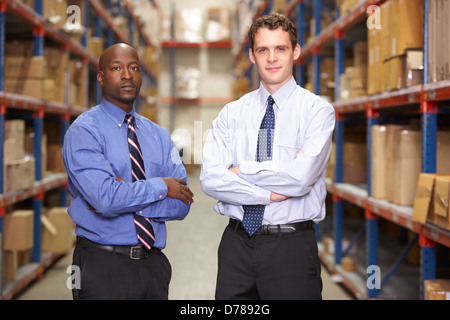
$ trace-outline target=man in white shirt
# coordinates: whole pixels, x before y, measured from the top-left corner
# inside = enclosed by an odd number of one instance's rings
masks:
[[[203,150],[202,172],[200,178],[203,192],[219,201],[214,208],[218,213],[230,217],[230,222],[224,232],[219,248],[216,299],[321,299],[322,285],[314,225],[324,219],[326,190],[325,181],[326,164],[330,155],[335,121],[334,109],[329,103],[297,85],[293,77],[293,62],[300,57],[301,48],[297,42],[297,31],[292,22],[282,15],[276,13],[258,18],[249,29],[250,59],[257,66],[261,81],[259,88],[226,105],[213,122]],[[263,223],[257,231],[249,231],[252,224]],[[257,215],[262,216],[262,222],[258,221]],[[252,216],[250,223],[246,217]]]

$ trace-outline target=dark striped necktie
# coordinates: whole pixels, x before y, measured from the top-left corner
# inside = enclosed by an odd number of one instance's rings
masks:
[[[266,112],[260,126],[257,145],[257,161],[260,162],[267,161],[272,159],[272,150],[274,133],[275,123],[275,117],[273,107],[274,101],[272,96],[268,96],[267,103]],[[261,227],[265,209],[265,205],[243,205],[244,215],[242,224],[247,233],[251,236]]]
[[[143,159],[140,146],[136,135],[135,126],[135,118],[131,115],[125,115],[125,122],[128,128],[127,130],[128,144],[132,170],[132,180],[133,182],[146,179]],[[149,251],[153,245],[155,241],[154,233],[150,218],[140,216],[133,212],[134,217],[134,221],[138,238],[141,244],[145,246]]]

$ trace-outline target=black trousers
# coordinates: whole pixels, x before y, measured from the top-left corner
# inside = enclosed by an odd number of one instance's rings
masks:
[[[322,289],[321,270],[315,233],[314,229],[299,231],[289,234],[278,234],[264,235],[256,234],[251,237],[241,227],[235,230],[227,226],[223,234],[218,253],[218,271],[216,291],[216,299],[235,300],[242,299],[263,300],[275,300],[280,299],[284,300],[305,299],[311,300],[322,299],[321,293]]]
[[[72,294],[74,300],[145,300],[149,299],[162,300],[168,300],[168,291],[171,274],[171,266],[167,258],[162,251],[158,250],[148,258],[136,260],[132,259],[128,256],[106,251],[100,249],[87,246],[81,246],[77,243],[73,256],[73,265],[75,268],[72,272]],[[77,275],[76,271],[80,271],[80,279],[74,279]]]

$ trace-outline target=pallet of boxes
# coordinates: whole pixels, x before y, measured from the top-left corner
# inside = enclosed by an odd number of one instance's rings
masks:
[[[449,208],[450,194],[450,171],[447,171],[448,174],[437,174],[421,173],[418,180],[413,209],[413,219],[423,224],[431,224],[443,229],[450,231],[450,212]],[[450,279],[427,279],[424,283],[425,300],[450,300]],[[447,145],[447,152],[450,151],[450,147]],[[447,159],[450,154],[449,152]]]
[[[31,252],[33,248],[34,236],[34,211],[27,209],[16,209],[4,214],[3,228],[4,232],[3,237],[3,280],[6,282],[15,280],[20,273],[21,268],[31,262]],[[48,210],[42,210],[41,223],[42,232],[41,247],[41,251],[45,253],[60,254],[67,254],[73,246],[74,240],[74,225],[70,217],[67,213],[67,207],[55,207]]]
[[[423,58],[423,0],[391,0],[383,3],[380,7],[379,15],[380,21],[368,29],[368,94],[373,94],[406,88],[422,84],[423,80],[424,63]]]

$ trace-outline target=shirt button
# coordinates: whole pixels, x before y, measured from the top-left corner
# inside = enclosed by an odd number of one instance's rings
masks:
[[[159,195],[160,200],[163,196],[161,195]]]
[[[139,211],[139,214],[142,214],[142,211]]]

